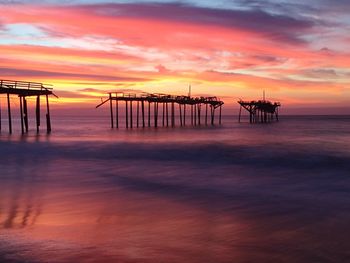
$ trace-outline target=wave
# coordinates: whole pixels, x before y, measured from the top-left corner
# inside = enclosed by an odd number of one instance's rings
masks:
[[[268,168],[305,169],[322,170],[327,169],[336,173],[350,170],[350,155],[316,147],[301,146],[289,144],[285,145],[281,144],[275,145],[233,145],[221,143],[188,144],[178,143],[174,144],[168,143],[112,143],[108,144],[104,143],[84,142],[60,143],[40,142],[0,142],[0,152],[2,160],[15,159],[21,159],[44,160],[58,158],[78,160],[118,160],[176,162],[181,162],[202,165],[216,166],[225,165],[235,165],[252,166],[260,168]]]

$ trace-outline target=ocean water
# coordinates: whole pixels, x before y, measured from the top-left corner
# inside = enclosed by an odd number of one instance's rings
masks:
[[[3,130],[0,136],[0,262],[73,262],[188,263],[305,262],[350,262],[350,116],[284,116],[279,123],[259,124],[237,123],[236,117],[225,115],[222,126],[130,129],[110,130],[107,117],[63,116],[53,118],[53,133],[49,135],[32,132],[21,137],[16,123],[14,135],[10,136]]]

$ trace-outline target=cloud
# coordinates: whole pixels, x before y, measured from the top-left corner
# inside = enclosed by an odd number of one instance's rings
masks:
[[[308,69],[300,72],[301,74],[302,75],[310,78],[321,79],[335,79],[339,77],[339,76],[335,70],[333,69]]]
[[[303,41],[299,37],[299,33],[307,30],[311,30],[315,25],[314,20],[291,17],[287,15],[271,14],[260,9],[248,10],[228,10],[197,7],[176,3],[169,3],[161,4],[157,4],[108,4],[81,6],[77,6],[78,9],[94,13],[100,16],[123,17],[138,19],[147,19],[167,21],[171,21],[181,23],[189,23],[206,26],[210,25],[228,28],[237,28],[259,33],[273,39],[295,43]]]
[[[65,79],[85,79],[90,80],[88,79],[94,80],[114,82],[142,82],[149,81],[151,80],[146,78],[128,77],[120,76],[104,75],[82,74],[75,73],[57,72],[48,71],[34,70],[24,69],[8,68],[0,67],[0,75],[10,77],[16,77],[21,76],[19,77],[42,78]]]

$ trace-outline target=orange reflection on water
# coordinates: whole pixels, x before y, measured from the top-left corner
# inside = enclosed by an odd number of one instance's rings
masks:
[[[31,260],[44,262],[49,258],[55,258],[59,262],[67,262],[73,260],[84,260],[88,258],[93,262],[141,262],[179,262],[200,262],[210,259],[215,261],[228,262],[238,252],[233,245],[240,238],[241,230],[244,225],[231,215],[225,214],[218,216],[198,207],[176,200],[170,200],[147,194],[127,191],[116,187],[107,187],[97,190],[92,187],[70,187],[49,189],[42,185],[33,186],[29,184],[18,188],[14,184],[1,193],[1,225],[0,244],[6,242],[7,246],[25,248],[16,252],[18,256]]]

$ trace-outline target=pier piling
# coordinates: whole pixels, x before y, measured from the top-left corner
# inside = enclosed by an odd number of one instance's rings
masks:
[[[191,125],[196,126],[202,124],[201,110],[204,105],[206,110],[205,115],[205,124],[208,125],[208,112],[209,106],[211,113],[211,124],[214,125],[215,121],[215,111],[218,107],[220,112],[219,120],[219,124],[221,124],[221,118],[222,106],[224,102],[215,97],[201,97],[179,96],[175,96],[163,94],[143,94],[138,96],[134,94],[114,93],[116,95],[109,94],[109,98],[95,107],[97,108],[109,101],[110,105],[111,123],[112,128],[114,128],[114,120],[116,123],[116,128],[118,128],[118,120],[119,116],[118,111],[118,102],[122,101],[125,102],[126,128],[133,128],[133,102],[136,102],[136,127],[140,126],[139,120],[140,116],[140,102],[141,104],[141,109],[142,127],[145,127],[145,119],[147,116],[148,122],[148,127],[152,126],[157,127],[159,126],[159,107],[161,107],[162,114],[161,117],[162,118],[161,125],[175,127],[177,123],[176,119],[179,119],[178,125],[182,126],[186,126],[186,107],[189,106],[191,107],[190,111]],[[115,119],[114,119],[113,102],[116,101],[116,110]],[[145,103],[148,103],[148,113],[145,112]],[[178,104],[178,114],[176,109],[174,104]],[[169,110],[169,103],[170,105],[170,113]],[[153,120],[151,123],[151,116]]]

